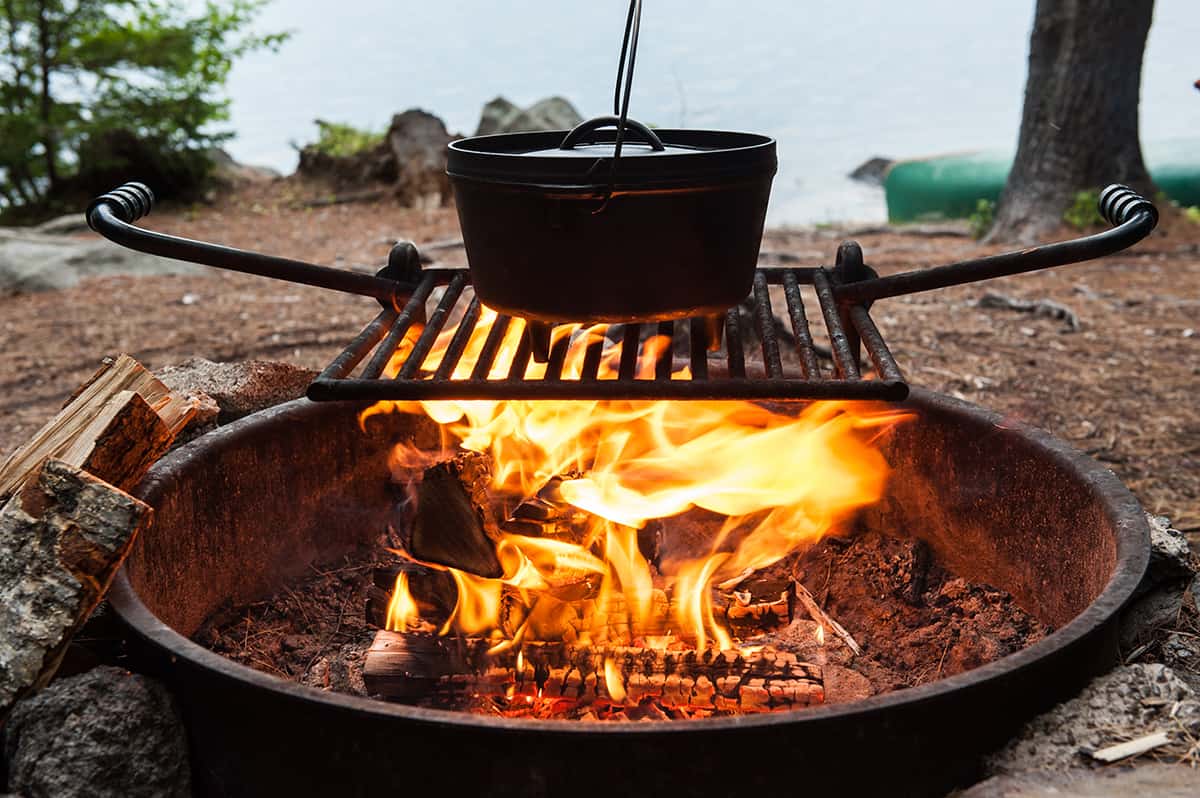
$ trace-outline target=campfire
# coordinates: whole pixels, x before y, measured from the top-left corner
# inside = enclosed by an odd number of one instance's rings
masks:
[[[819,608],[804,585],[785,566],[828,533],[842,531],[857,512],[882,496],[889,468],[874,442],[906,415],[900,411],[832,402],[813,403],[796,416],[748,402],[512,401],[379,402],[359,415],[364,426],[378,413],[421,413],[443,425],[444,447],[431,452],[400,441],[391,454],[392,474],[404,497],[391,530],[398,567],[375,576],[390,592],[377,589],[368,614],[382,627],[366,657],[363,676],[369,692],[392,699],[519,716],[686,718],[792,709],[824,701],[821,648],[828,633],[857,648],[852,636]],[[600,377],[615,376],[622,346],[605,325],[561,325],[552,344],[568,340],[564,374],[578,373],[591,343],[602,341]],[[767,637],[804,615],[814,622],[808,661]],[[490,331],[491,313],[476,327],[456,368],[469,372]],[[495,367],[506,371],[523,335],[520,320],[509,331]],[[414,325],[386,371],[395,375],[423,331]],[[654,370],[664,339],[646,340],[637,370]],[[455,336],[454,329],[443,332],[424,364],[431,374]]]

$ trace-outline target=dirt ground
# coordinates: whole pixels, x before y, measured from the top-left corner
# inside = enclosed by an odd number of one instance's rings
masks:
[[[1166,515],[1200,542],[1200,226],[1174,220],[1135,249],[1101,261],[878,302],[872,313],[911,383],[954,395],[1048,430],[1109,465],[1135,493],[1148,511]],[[319,369],[374,315],[373,301],[266,279],[213,270],[201,275],[93,278],[65,291],[0,298],[0,456],[7,454],[37,429],[104,357],[125,351],[155,369],[198,355],[212,360],[275,359]],[[297,206],[314,189],[283,181],[231,193],[210,206],[160,210],[144,221],[147,226],[177,234],[342,267],[373,271],[382,265],[392,241],[402,237],[425,243],[458,237],[457,219],[452,209],[412,210],[386,202],[305,209]],[[866,230],[769,230],[763,251],[796,256],[799,265],[830,264],[839,239],[853,235],[862,244],[869,264],[884,274],[976,257],[994,251],[963,235]],[[988,291],[1026,300],[1050,300],[1071,309],[1080,322],[1073,332],[1063,320],[976,304]]]

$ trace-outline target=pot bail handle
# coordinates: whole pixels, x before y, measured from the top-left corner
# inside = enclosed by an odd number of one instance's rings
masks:
[[[581,143],[585,136],[599,129],[607,127],[616,127],[620,129],[623,123],[625,129],[635,131],[656,151],[664,151],[665,147],[661,140],[650,128],[635,120],[626,118],[623,122],[618,116],[601,116],[583,122],[568,132],[562,141],[559,148],[563,150],[569,150]]]

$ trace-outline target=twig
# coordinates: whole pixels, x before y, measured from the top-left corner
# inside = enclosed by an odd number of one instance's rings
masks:
[[[822,610],[806,587],[798,581],[794,581],[794,587],[795,593],[798,599],[804,606],[811,618],[818,623],[831,629],[856,656],[862,653],[861,647],[844,627]]]

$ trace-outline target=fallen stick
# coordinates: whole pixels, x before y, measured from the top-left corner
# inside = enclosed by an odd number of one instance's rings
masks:
[[[431,699],[450,700],[466,697],[531,697],[615,706],[633,706],[650,699],[668,708],[690,708],[745,712],[763,712],[819,704],[825,699],[821,667],[800,661],[792,654],[766,647],[752,652],[685,649],[676,651],[623,646],[582,647],[551,643],[533,643],[492,653],[492,642],[476,638],[456,639],[423,634],[380,631],[365,656],[363,678],[369,692],[385,698],[409,702]]]
[[[0,509],[0,719],[23,694],[45,685],[54,674],[70,640],[102,598],[138,532],[153,515],[150,506],[60,460],[48,460],[25,481],[21,490]]]
[[[810,592],[797,580],[793,585],[797,598],[804,607],[811,618],[819,624],[832,630],[855,655],[861,655],[862,651],[860,646],[845,628],[823,610],[819,606]]]

